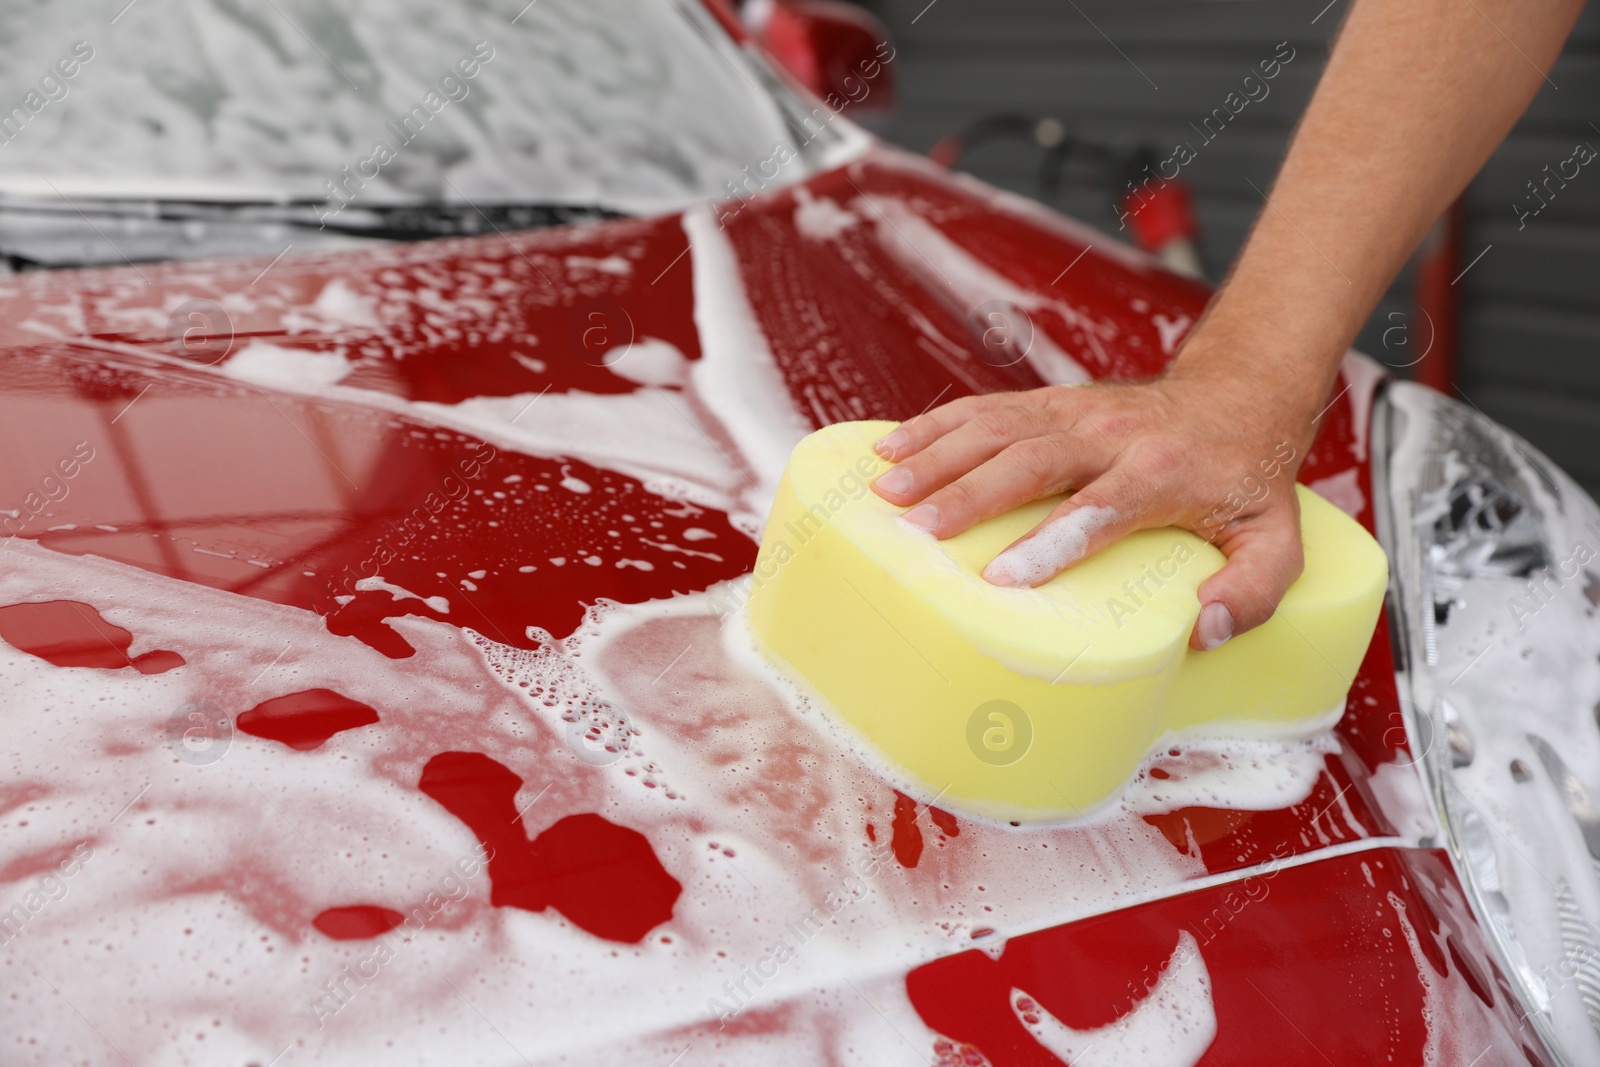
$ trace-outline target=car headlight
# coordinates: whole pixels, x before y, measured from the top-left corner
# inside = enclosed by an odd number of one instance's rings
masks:
[[[1391,618],[1397,638],[1397,670],[1413,746],[1469,898],[1541,1038],[1570,1063],[1600,1063],[1600,816],[1593,798],[1600,799],[1600,619],[1600,507],[1557,466],[1474,408],[1417,385],[1391,384],[1373,411],[1374,474],[1380,537],[1391,556]]]

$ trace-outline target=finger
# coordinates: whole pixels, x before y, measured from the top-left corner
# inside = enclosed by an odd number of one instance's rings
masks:
[[[916,452],[981,412],[998,405],[1005,394],[983,394],[959,398],[901,423],[874,444],[874,449],[882,458],[898,461]]]
[[[1281,495],[1281,502],[1227,528],[1217,544],[1228,557],[1228,563],[1203,583],[1197,592],[1202,607],[1190,639],[1191,648],[1208,650],[1267,621],[1275,611],[1287,589],[1300,574],[1304,564],[1297,497],[1292,492]]]
[[[1018,439],[1036,435],[1044,429],[1037,416],[1025,409],[1007,406],[984,411],[935,440],[925,448],[906,457],[874,481],[873,488],[884,499],[903,506],[912,504],[989,460]]]
[[[1001,553],[983,570],[984,579],[1002,586],[1038,586],[1092,553],[1143,527],[1148,493],[1139,479],[1129,473],[1125,464],[1113,467],[1051,512],[1044,521]]]
[[[973,395],[959,398],[904,422],[875,443],[874,448],[881,457],[894,461],[901,460],[925,448],[934,441],[982,413],[1002,407],[1026,405],[1038,390]]]
[[[1085,485],[1102,474],[1108,465],[1102,450],[1095,441],[1070,433],[1055,433],[1015,440],[996,455],[930,494],[903,516],[906,520],[943,538],[957,535],[979,522],[1029,502]]]

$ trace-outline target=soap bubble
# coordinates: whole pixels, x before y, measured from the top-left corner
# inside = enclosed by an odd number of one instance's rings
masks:
[[[624,757],[632,746],[633,728],[626,714],[617,709],[608,707],[605,714],[578,715],[568,722],[566,730],[569,747],[584,762],[593,766],[605,766],[616,762]]]
[[[974,710],[967,723],[967,740],[970,749],[979,760],[994,766],[1009,766],[1021,760],[1030,749],[1034,734],[1031,719],[1020,706],[1008,700],[998,699],[983,703]]]
[[[221,707],[207,699],[185,703],[169,720],[167,730],[168,746],[180,761],[193,766],[205,766],[220,760],[231,745],[233,730],[231,719]]]

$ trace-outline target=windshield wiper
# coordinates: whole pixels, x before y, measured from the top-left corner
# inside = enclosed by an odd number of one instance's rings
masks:
[[[127,262],[155,262],[196,256],[261,254],[267,251],[285,228],[315,232],[331,241],[364,240],[413,241],[537,229],[626,217],[623,213],[596,205],[551,202],[479,203],[351,204],[334,213],[325,199],[233,200],[108,196],[56,198],[0,195],[0,260],[15,270],[85,266]]]
[[[417,205],[385,205],[348,208],[337,216],[291,221],[295,226],[314,226],[352,235],[398,240],[419,240],[505,231],[538,229],[563,226],[579,222],[624,218],[624,213],[597,206],[553,203],[463,204],[437,202]]]

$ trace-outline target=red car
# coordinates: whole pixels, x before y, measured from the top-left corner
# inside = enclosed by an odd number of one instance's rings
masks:
[[[764,663],[744,626],[743,597],[769,495],[791,446],[810,429],[844,419],[902,419],[963,394],[1159,372],[1209,294],[1111,237],[885,145],[780,76],[719,7],[661,0],[255,8],[193,0],[93,16],[40,8],[4,47],[41,76],[4,123],[0,184],[0,390],[4,767],[0,782],[0,1062],[7,1064],[1129,1064],[1543,1064],[1600,1062],[1599,851],[1595,544],[1600,511],[1563,473],[1469,406],[1401,383],[1352,353],[1300,478],[1381,536],[1395,575],[1388,607],[1335,730],[1298,744],[1183,738],[1150,755],[1117,804],[1086,822],[1025,828],[952,814],[862,750]],[[852,67],[865,96],[896,60],[887,43]]]

